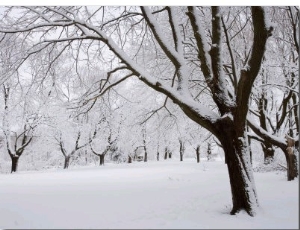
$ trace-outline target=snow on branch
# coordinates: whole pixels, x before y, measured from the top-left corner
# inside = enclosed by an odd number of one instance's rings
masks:
[[[2,29],[0,26],[0,32],[3,33],[14,33],[29,32],[36,29],[41,28],[49,27],[64,26],[69,26],[74,25],[74,24],[73,20],[72,22],[56,22],[46,23],[42,23],[35,25],[30,26],[23,28],[6,29]]]
[[[254,81],[258,75],[262,62],[263,57],[265,52],[266,44],[268,37],[270,36],[273,29],[272,27],[267,27],[265,20],[266,14],[263,7],[255,6],[251,8],[252,12],[252,18],[253,22],[254,34],[253,42],[250,56],[245,68],[244,67],[241,71],[240,79],[238,83],[237,96],[236,100],[238,109],[236,116],[240,121],[244,121],[246,119],[248,110],[248,102]]]
[[[148,7],[146,7],[142,6],[141,9],[146,20],[157,41],[165,53],[169,58],[175,65],[175,66],[179,64],[179,62],[184,63],[184,61],[183,56],[180,56],[173,47],[171,47],[163,34],[163,33],[160,27],[150,11]]]
[[[286,146],[285,140],[282,138],[280,138],[271,134],[257,125],[255,123],[248,115],[247,119],[247,123],[249,126],[257,135],[271,143],[279,147],[285,148],[283,147]]]
[[[95,39],[93,40],[99,39],[100,41],[99,37],[92,36],[88,35],[85,35],[81,36],[69,37],[58,39],[45,39],[44,42],[50,42],[48,43],[58,42],[73,41],[78,40],[91,39]]]
[[[198,51],[199,58],[201,62],[201,69],[209,85],[211,83],[212,79],[211,61],[210,58],[209,53],[208,53],[210,49],[206,40],[204,31],[202,27],[201,22],[198,16],[196,7],[189,6],[187,15],[188,15],[193,29],[194,35],[195,38],[197,43]]]
[[[141,7],[144,16],[146,21],[160,46],[169,59],[174,65],[178,72],[178,90],[183,94],[188,94],[188,88],[187,80],[189,76],[189,70],[185,62],[183,53],[182,40],[179,28],[178,22],[177,22],[175,13],[173,8],[167,7],[168,13],[169,13],[170,23],[171,28],[175,45],[175,49],[171,46],[169,44],[163,33],[161,28],[153,16],[148,7]]]
[[[78,18],[74,16],[73,19],[62,7],[47,7],[48,10],[58,17],[52,19],[55,20],[60,19],[59,23],[54,21],[45,23],[35,22],[30,26],[18,29],[12,29],[8,30],[4,29],[0,29],[0,32],[7,33],[18,33],[32,31],[38,28],[53,27],[62,27],[75,26],[82,32],[84,37],[72,37],[66,38],[51,39],[45,40],[49,43],[43,46],[43,42],[39,42],[32,52],[33,53],[45,47],[51,42],[69,41],[88,38],[90,35],[92,40],[93,39],[101,40],[126,66],[131,73],[130,76],[127,76],[112,84],[102,91],[103,93],[116,84],[133,75],[140,76],[140,80],[155,90],[164,94],[172,100],[175,104],[179,105],[188,116],[198,123],[211,130],[214,128],[213,123],[217,121],[220,116],[206,107],[194,101],[188,90],[177,90],[170,86],[169,86],[150,75],[143,67],[139,65],[120,47],[116,44],[112,37],[108,35],[99,27]],[[157,39],[167,56],[173,63],[178,71],[178,77],[184,78],[182,88],[187,88],[186,80],[187,82],[189,75],[189,70],[185,62],[184,57],[171,46],[170,46],[158,24],[150,11],[147,7],[142,7],[143,14],[148,24],[154,33]],[[176,20],[172,20],[173,26],[178,26]],[[176,32],[179,41],[180,35],[179,31]],[[208,48],[204,48],[206,54]],[[172,10],[171,13],[173,15]]]

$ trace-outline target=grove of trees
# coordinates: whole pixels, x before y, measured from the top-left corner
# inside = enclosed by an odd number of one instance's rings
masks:
[[[213,147],[222,149],[228,170],[232,199],[232,215],[244,209],[250,216],[254,216],[259,205],[253,174],[253,154],[262,155],[264,164],[271,164],[274,159],[275,151],[279,150],[285,159],[288,181],[298,177],[299,112],[299,8],[291,6],[271,7],[249,7],[153,6],[149,7],[143,6],[0,6],[0,58],[1,106],[0,139],[1,151],[0,168],[9,155],[11,159],[11,172],[17,172],[18,163],[24,154],[32,157],[32,162],[38,161],[67,168],[72,164],[87,164],[94,161],[103,166],[106,159],[121,163],[130,162],[142,155],[144,161],[166,159],[177,154],[182,162],[187,154],[196,158],[195,162],[200,162],[200,153],[210,153]]]

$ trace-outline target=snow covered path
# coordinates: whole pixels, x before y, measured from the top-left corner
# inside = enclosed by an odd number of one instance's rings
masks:
[[[231,204],[230,188],[226,165],[221,161],[196,163],[194,159],[185,159],[182,163],[177,160],[154,162],[126,164],[107,164],[103,167],[89,167],[65,170],[32,172],[21,172],[14,174],[0,174],[0,228],[157,228],[196,228],[200,229],[211,228],[253,228],[268,229],[275,228],[280,229],[293,228],[298,229],[299,202],[298,195],[298,180],[287,182],[284,173],[254,173],[261,207],[257,216],[253,218],[242,212],[234,216],[229,215]]]

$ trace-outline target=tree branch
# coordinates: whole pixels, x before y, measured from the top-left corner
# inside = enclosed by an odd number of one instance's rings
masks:
[[[241,74],[240,79],[238,83],[237,98],[237,110],[235,114],[235,119],[236,117],[235,124],[242,128],[238,131],[242,133],[245,126],[246,116],[247,116],[249,99],[251,91],[254,81],[256,78],[260,69],[263,57],[265,51],[266,43],[268,38],[271,34],[273,27],[269,27],[266,24],[264,8],[260,7],[255,7],[255,6],[250,9],[252,9],[252,16],[254,31],[254,37],[251,54],[246,66],[241,70]]]

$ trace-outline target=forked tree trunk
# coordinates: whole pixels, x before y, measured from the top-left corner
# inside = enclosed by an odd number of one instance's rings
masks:
[[[17,172],[18,166],[19,156],[11,156],[12,164],[11,169],[11,173],[16,172]]]
[[[70,154],[69,156],[65,156],[64,167],[64,169],[67,169],[69,167],[70,163],[70,157],[71,159]]]
[[[254,181],[252,167],[250,159],[250,155],[248,147],[248,141],[245,133],[243,137],[237,137],[235,131],[229,127],[223,129],[224,131],[219,138],[223,146],[226,158],[229,175],[232,197],[233,206],[230,214],[234,215],[241,210],[245,210],[250,216],[255,216],[255,210],[258,206],[257,194]]]
[[[196,149],[196,151],[197,163],[200,163],[200,146],[198,145]]]

